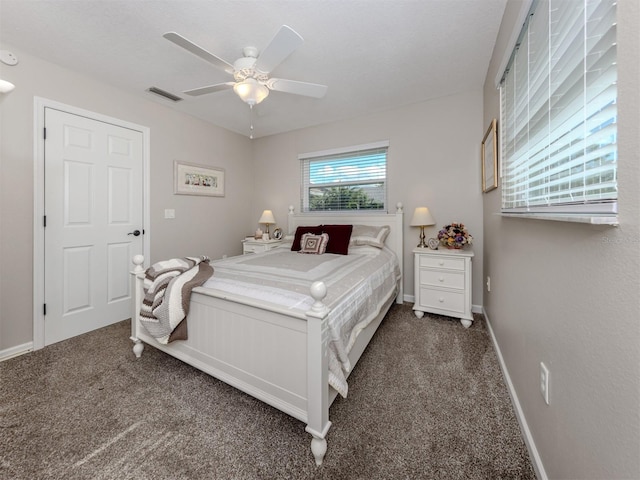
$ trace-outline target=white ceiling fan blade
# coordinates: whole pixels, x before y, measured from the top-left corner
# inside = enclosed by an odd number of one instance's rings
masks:
[[[303,38],[290,27],[283,25],[276,34],[269,44],[267,45],[259,56],[256,63],[256,69],[264,73],[269,73],[283,61],[304,42]]]
[[[168,32],[163,35],[163,37],[193,54],[201,58],[217,67],[226,71],[229,73],[233,73],[233,66],[224,60],[212,54],[206,50],[187,39],[175,32]]]
[[[287,93],[317,98],[323,98],[329,88],[324,85],[310,83],[284,79],[272,78],[267,82],[267,86],[272,90]]]
[[[188,90],[183,92],[184,93],[191,96],[198,96],[213,93],[220,91],[232,89],[235,84],[232,82],[228,82],[224,83],[218,84],[197,88],[197,89]]]

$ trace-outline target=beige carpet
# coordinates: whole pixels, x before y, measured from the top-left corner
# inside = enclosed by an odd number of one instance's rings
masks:
[[[0,479],[449,479],[531,479],[535,478],[484,321],[480,316],[469,330],[456,321],[442,317],[415,318],[409,305],[393,307],[349,379],[349,398],[336,400],[329,413],[333,424],[328,435],[328,451],[323,466],[316,467],[309,449],[310,438],[300,422],[148,346],[140,360],[135,360],[129,339],[129,322],[124,322],[0,363]]]

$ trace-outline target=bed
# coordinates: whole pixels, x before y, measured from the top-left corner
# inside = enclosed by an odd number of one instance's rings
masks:
[[[288,232],[292,235],[300,226],[319,225],[365,225],[378,228],[388,226],[388,233],[382,251],[395,258],[395,278],[391,287],[370,296],[378,299],[374,312],[366,313],[366,321],[358,322],[356,330],[360,333],[349,333],[349,346],[341,351],[334,346],[337,334],[333,323],[339,312],[349,312],[349,306],[362,302],[339,292],[359,290],[359,283],[341,273],[330,279],[316,278],[321,272],[333,270],[338,259],[332,259],[325,267],[312,266],[313,275],[298,274],[291,269],[283,276],[292,276],[297,285],[294,292],[284,292],[284,303],[266,295],[265,290],[280,290],[267,274],[274,263],[286,263],[286,255],[295,255],[288,246],[271,250],[265,253],[240,256],[213,262],[214,274],[210,281],[192,291],[188,318],[188,340],[161,344],[149,335],[141,323],[140,306],[144,297],[144,259],[139,255],[133,258],[133,294],[135,302],[131,325],[134,355],[140,357],[146,343],[201,370],[290,415],[306,424],[305,430],[311,435],[311,450],[317,465],[321,465],[327,450],[326,436],[330,427],[329,408],[337,395],[342,394],[341,379],[345,382],[392,304],[403,302],[402,276],[403,220],[402,204],[398,204],[396,214],[371,213],[338,215],[312,214],[297,214],[289,207]],[[254,288],[256,294],[247,294],[233,285],[237,279],[224,273],[235,265],[253,273],[253,281],[264,284],[265,288]],[[349,247],[349,255],[331,255],[353,266],[356,258],[369,253],[366,246],[362,249]],[[299,291],[303,283],[301,276],[306,276],[308,293]],[[342,378],[336,379],[336,359],[342,368]],[[344,282],[352,282],[354,288],[344,289]],[[313,256],[299,255],[311,263]]]

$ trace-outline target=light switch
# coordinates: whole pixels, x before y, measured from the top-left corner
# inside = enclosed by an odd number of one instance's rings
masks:
[[[165,209],[164,212],[164,218],[167,219],[174,219],[175,217],[175,210],[173,209]]]

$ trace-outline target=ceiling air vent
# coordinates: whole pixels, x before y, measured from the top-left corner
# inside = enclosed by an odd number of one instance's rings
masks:
[[[148,87],[147,91],[155,94],[170,100],[174,102],[177,102],[182,100],[183,99],[173,94],[156,87],[153,86],[149,88]]]

